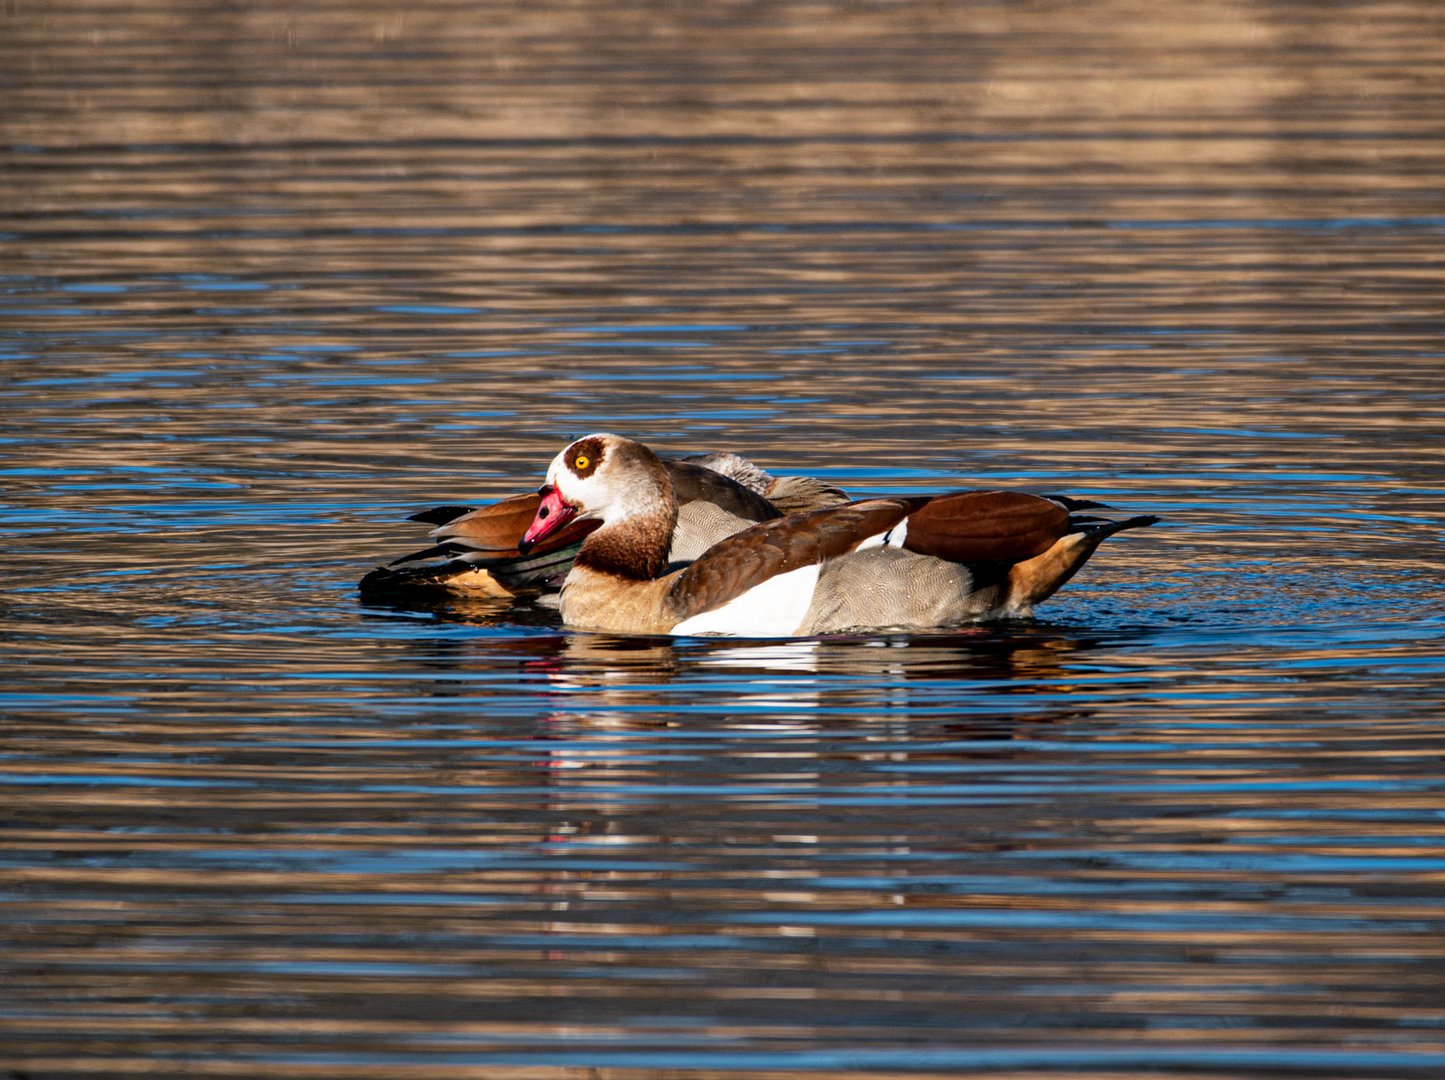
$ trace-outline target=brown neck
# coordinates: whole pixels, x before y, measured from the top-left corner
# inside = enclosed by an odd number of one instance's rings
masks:
[[[587,538],[576,560],[577,565],[631,580],[649,580],[661,576],[668,564],[668,557],[677,516],[676,504],[670,502],[655,513],[633,517],[603,526]]]

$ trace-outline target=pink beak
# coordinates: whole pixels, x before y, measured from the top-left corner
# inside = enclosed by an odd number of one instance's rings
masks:
[[[540,492],[543,497],[534,519],[517,545],[518,551],[524,554],[539,542],[563,528],[578,512],[577,508],[566,502],[555,486],[544,486]]]

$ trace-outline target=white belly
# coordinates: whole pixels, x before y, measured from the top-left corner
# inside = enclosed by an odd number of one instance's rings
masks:
[[[811,564],[770,578],[720,607],[689,618],[673,627],[671,633],[678,635],[718,635],[764,637],[795,636],[808,613],[818,581],[820,568],[819,564]]]

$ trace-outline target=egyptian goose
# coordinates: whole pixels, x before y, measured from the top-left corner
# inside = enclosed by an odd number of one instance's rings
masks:
[[[1154,515],[1110,520],[1075,513],[1100,504],[1007,491],[967,491],[933,497],[888,497],[857,501],[756,524],[719,542],[682,569],[669,569],[669,542],[680,510],[669,470],[649,448],[614,434],[594,434],[574,442],[550,463],[536,515],[517,548],[525,554],[584,524],[593,523],[563,584],[559,606],[565,623],[576,627],[617,632],[690,635],[802,636],[867,628],[928,628],[981,619],[1027,615],[1066,582],[1105,538],[1122,530],[1154,524]]]
[[[555,591],[561,585],[586,535],[597,526],[597,521],[581,520],[534,545],[525,556],[517,547],[542,502],[540,495],[527,493],[476,509],[464,506],[441,506],[410,516],[410,520],[438,526],[429,533],[435,545],[399,558],[368,573],[358,585],[364,597],[378,599],[435,595],[510,598],[523,591]],[[712,453],[665,463],[679,509],[668,553],[669,567],[684,566],[718,541],[750,525],[793,512],[846,503],[849,497],[837,488],[811,477],[774,477],[746,459],[732,453]]]

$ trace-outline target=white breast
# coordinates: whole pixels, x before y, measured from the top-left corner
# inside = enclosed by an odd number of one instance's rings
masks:
[[[761,637],[785,637],[795,635],[809,610],[819,577],[820,564],[811,564],[768,579],[720,607],[689,618],[673,627],[672,633],[678,635],[719,635]]]

